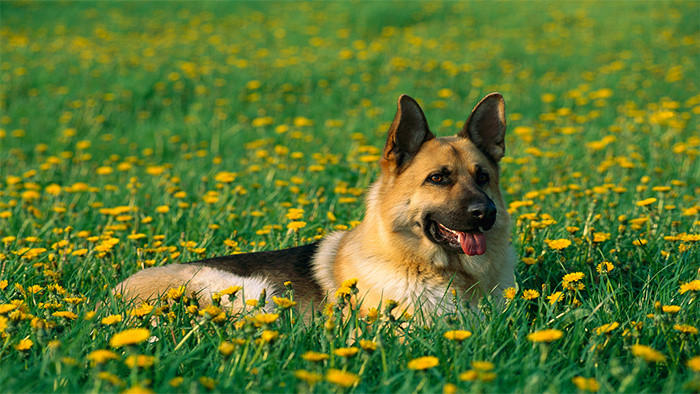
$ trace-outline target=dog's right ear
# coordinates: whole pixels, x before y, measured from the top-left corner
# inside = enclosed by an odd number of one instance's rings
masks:
[[[382,160],[392,165],[397,173],[400,173],[419,151],[423,143],[435,137],[430,131],[428,127],[427,121],[418,103],[412,98],[406,95],[399,96],[397,111],[394,120],[389,130],[386,144],[384,150]]]

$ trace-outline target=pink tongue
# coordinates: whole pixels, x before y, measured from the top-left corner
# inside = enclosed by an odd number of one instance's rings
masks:
[[[471,256],[484,254],[486,250],[486,246],[485,235],[482,233],[463,233],[458,233],[458,237],[461,247],[465,254]]]

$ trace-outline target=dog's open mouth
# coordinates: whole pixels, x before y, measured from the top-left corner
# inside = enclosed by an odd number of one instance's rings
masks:
[[[462,251],[469,256],[480,255],[484,254],[486,250],[486,238],[484,233],[478,230],[462,232],[450,229],[440,223],[433,220],[431,232],[436,241],[447,245],[452,249]]]

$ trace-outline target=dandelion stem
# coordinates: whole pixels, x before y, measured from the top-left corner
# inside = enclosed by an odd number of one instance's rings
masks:
[[[198,331],[203,323],[200,323],[196,326],[189,332],[183,337],[173,350],[173,352],[175,352],[186,342],[189,337],[193,335],[196,331]]]

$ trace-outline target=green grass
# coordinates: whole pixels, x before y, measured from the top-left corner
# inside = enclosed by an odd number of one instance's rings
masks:
[[[109,391],[144,388],[156,391],[307,391],[309,386],[294,373],[301,369],[325,378],[330,369],[346,370],[360,378],[353,391],[576,391],[575,377],[594,378],[601,391],[644,392],[690,392],[700,390],[698,334],[699,321],[698,290],[680,292],[681,285],[699,280],[698,215],[699,19],[698,2],[356,3],[69,3],[0,2],[0,241],[0,382],[4,391],[44,392]],[[514,220],[513,241],[519,253],[519,287],[504,311],[485,305],[482,320],[463,310],[437,317],[431,327],[383,319],[371,323],[349,310],[335,311],[335,328],[326,330],[327,315],[308,322],[287,317],[258,326],[231,312],[219,323],[200,317],[182,301],[139,317],[116,301],[96,306],[116,283],[145,266],[233,253],[277,249],[309,241],[362,219],[362,194],[379,170],[375,161],[402,92],[418,98],[435,133],[455,134],[478,99],[498,90],[506,97],[509,129],[501,182]],[[159,340],[112,348],[109,340],[124,329],[144,327]],[[377,348],[346,359],[333,353],[338,347],[355,346],[354,327],[360,326],[362,339],[375,341]],[[563,336],[548,345],[530,342],[526,335],[545,328],[562,330]],[[631,352],[635,344],[647,345],[665,356],[662,362],[645,361]],[[287,230],[288,208],[302,208],[305,226],[297,232]],[[434,356],[440,364],[422,372],[407,368],[412,358]],[[118,358],[95,364],[87,357],[97,349],[111,349]],[[473,335],[460,344],[442,337],[452,329],[469,330]],[[562,276],[581,271],[580,289],[565,290]],[[477,360],[493,362],[493,370],[462,375]],[[328,353],[328,360],[312,363],[301,358],[308,351]],[[129,355],[153,356],[144,367],[128,366]],[[322,378],[313,391],[347,390]],[[273,343],[256,343],[266,329],[280,336]],[[567,248],[555,252],[546,240],[571,240]],[[614,322],[620,325],[607,334],[598,334],[596,328]],[[219,351],[221,343],[235,344],[228,357]],[[612,272],[599,273],[598,265],[611,262]],[[523,299],[525,290],[538,290],[538,298]],[[123,316],[117,323],[102,322],[109,315]],[[555,292],[562,292],[561,301],[548,302]],[[148,324],[158,313],[158,327]]]

